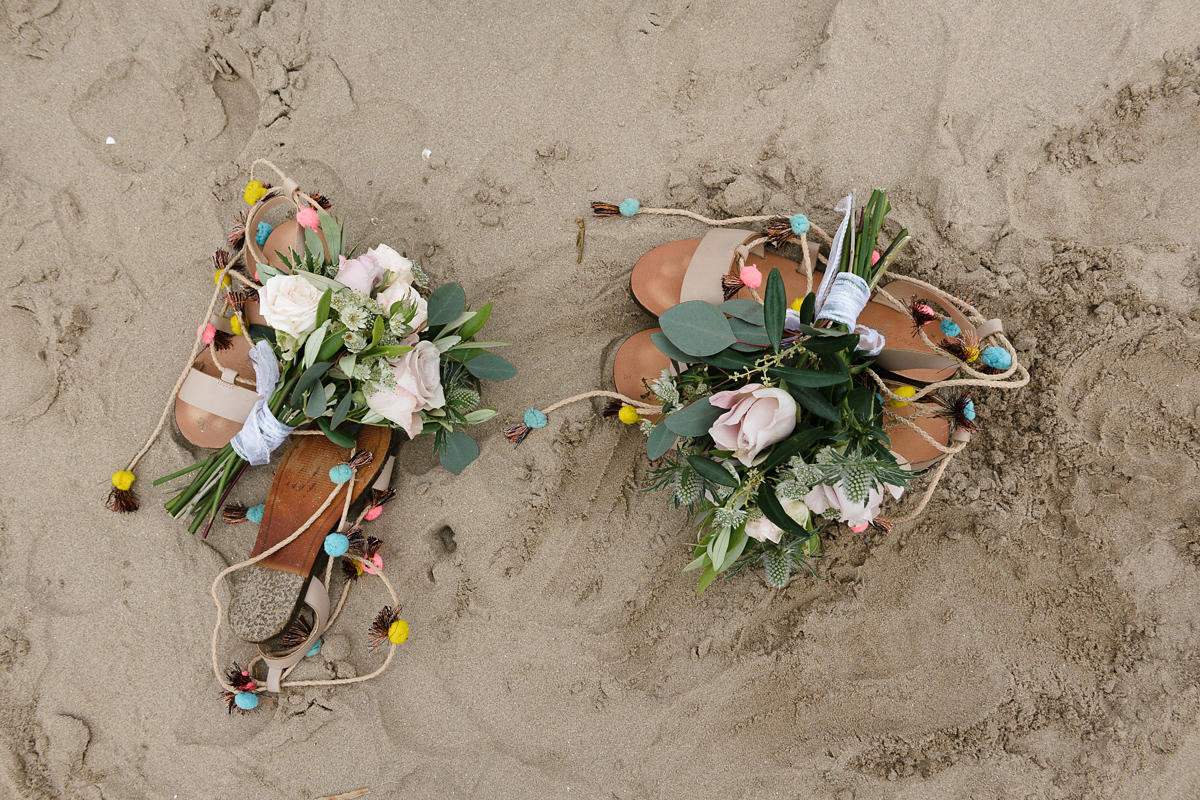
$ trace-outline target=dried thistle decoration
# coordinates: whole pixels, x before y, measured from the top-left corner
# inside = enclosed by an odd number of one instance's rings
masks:
[[[980,350],[978,340],[971,334],[964,331],[959,336],[952,339],[945,339],[941,342],[940,347],[955,358],[969,364],[978,360],[980,356]]]
[[[523,422],[503,428],[503,434],[509,442],[515,445],[519,445],[531,433],[532,428]]]
[[[621,214],[619,206],[610,203],[600,202],[593,202],[590,204],[594,215],[597,217],[604,218],[617,216]]]
[[[616,417],[620,412],[624,404],[616,400],[610,400],[604,407],[602,411],[602,416],[605,418],[609,418]]]
[[[940,415],[952,420],[957,427],[972,433],[978,431],[979,427],[975,421],[976,413],[973,400],[968,396],[964,394],[948,402],[940,398],[935,398],[943,408]]]
[[[215,350],[219,352],[225,351],[232,347],[234,339],[232,334],[216,328],[214,335],[212,344]]]
[[[740,277],[730,274],[725,274],[721,280],[724,300],[728,301],[736,295],[745,285]]]
[[[376,489],[372,489],[372,500],[370,504],[370,508],[381,508],[396,496],[396,490],[390,487],[382,490]]]
[[[366,466],[372,463],[374,457],[372,451],[363,451],[358,453],[351,459],[342,463],[352,469],[356,470]]]
[[[908,307],[908,311],[918,329],[939,319],[937,313],[927,299],[914,298]]]
[[[309,197],[320,206],[323,210],[327,211],[331,209],[332,204],[328,197],[321,193],[315,191],[309,194]]]
[[[372,651],[387,643],[400,644],[407,638],[407,624],[400,616],[402,607],[398,605],[394,607],[386,606],[378,613],[369,630],[368,637]]]
[[[218,271],[228,268],[232,260],[231,254],[221,247],[215,251],[212,257],[212,262],[214,271]]]
[[[234,502],[226,505],[223,510],[222,518],[224,523],[229,524],[236,524],[247,521],[247,506],[238,502]]]
[[[243,247],[245,243],[246,233],[246,225],[249,209],[246,209],[238,213],[228,235],[228,241],[231,248],[236,251],[240,251]]]
[[[770,244],[777,247],[795,238],[795,233],[792,227],[790,218],[784,217],[774,217],[766,223],[766,233]]]
[[[226,682],[240,691],[251,691],[257,688],[257,683],[249,670],[243,668],[235,662],[225,673]]]
[[[118,513],[132,513],[138,510],[139,506],[139,502],[133,492],[128,489],[120,489],[115,486],[110,489],[106,502],[106,507],[111,511]]]
[[[343,577],[350,582],[356,582],[364,574],[364,570],[360,561],[356,559],[342,559],[341,566]]]
[[[286,648],[294,648],[299,646],[307,641],[313,630],[313,625],[311,620],[305,614],[300,614],[296,618],[282,635],[280,639],[281,645]]]

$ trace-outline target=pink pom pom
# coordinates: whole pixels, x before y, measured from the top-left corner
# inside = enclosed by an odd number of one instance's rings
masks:
[[[197,333],[200,337],[202,342],[207,345],[212,343],[215,338],[216,328],[210,323],[204,326],[198,327]]]
[[[752,265],[747,265],[742,268],[739,274],[739,277],[745,286],[751,288],[757,288],[762,285],[763,278],[759,269]]]
[[[873,265],[877,263],[881,257],[879,251],[873,251],[871,257],[871,264]]]
[[[364,571],[373,575],[380,574],[378,572],[382,570],[383,560],[380,554],[375,554],[370,560],[361,562]]]
[[[298,211],[296,218],[298,224],[313,231],[317,230],[319,223],[319,218],[315,209],[309,208],[305,208]]]
[[[367,511],[363,518],[369,521],[373,521],[380,517],[382,513],[382,507],[374,507]]]
[[[870,523],[862,523],[861,525],[855,526],[850,526],[850,530],[856,533],[860,533],[865,531],[868,527]]]

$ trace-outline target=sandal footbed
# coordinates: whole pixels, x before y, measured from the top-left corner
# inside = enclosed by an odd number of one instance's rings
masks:
[[[194,445],[205,448],[220,448],[229,442],[241,429],[242,423],[229,420],[207,411],[202,410],[182,400],[176,399],[174,413],[177,426],[184,437]],[[253,364],[249,357],[250,346],[243,337],[238,336],[233,339],[231,347],[217,355],[224,366],[235,369],[240,377],[249,381],[256,380]],[[214,363],[210,349],[205,347],[192,366],[205,374],[220,378],[221,372]]]

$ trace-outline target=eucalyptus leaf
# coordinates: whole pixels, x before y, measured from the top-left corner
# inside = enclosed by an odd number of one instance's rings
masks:
[[[448,283],[437,288],[429,297],[427,310],[429,325],[434,326],[446,325],[460,316],[465,308],[466,301],[465,292],[462,286],[457,283]]]
[[[745,298],[734,298],[718,305],[719,309],[730,316],[740,319],[753,325],[765,326],[765,318],[763,305],[751,299]]]
[[[474,317],[475,312],[469,311],[465,311],[444,327],[437,337],[439,339],[454,331],[469,321]]]
[[[316,361],[327,330],[328,321],[318,327],[310,334],[305,343],[304,348],[303,360],[306,368],[312,366]]]
[[[804,348],[810,352],[818,354],[830,354],[853,348],[859,341],[859,335],[854,333],[841,335],[809,338],[804,341]]]
[[[732,488],[736,488],[739,484],[739,480],[722,465],[708,458],[698,455],[688,455],[687,460],[690,465],[697,473],[710,482]]]
[[[476,311],[470,320],[464,323],[462,327],[459,331],[459,335],[465,340],[469,339],[480,331],[490,318],[492,310],[492,303],[489,301]]]
[[[375,425],[389,421],[384,416],[370,409],[361,419],[361,423],[368,425]]]
[[[516,375],[516,369],[512,364],[502,357],[490,353],[486,353],[466,362],[465,366],[470,373],[481,380],[498,381],[510,379]]]
[[[265,263],[256,263],[256,270],[260,282],[264,282],[272,277],[273,277],[283,274],[280,270]]]
[[[317,419],[318,426],[329,440],[340,447],[350,449],[354,447],[356,443],[354,437],[344,432],[336,430],[324,417]]]
[[[434,340],[434,344],[440,353],[444,353],[446,352],[461,342],[461,338],[457,334],[443,338],[440,337]]]
[[[665,334],[660,331],[651,333],[650,338],[657,348],[666,356],[672,360],[681,363],[690,363],[696,359],[680,350],[672,344]]]
[[[665,311],[658,320],[666,337],[681,351],[696,357],[710,356],[724,350],[736,341],[727,317],[717,307],[703,301],[695,300],[679,304]]]
[[[289,399],[289,404],[294,408],[300,408],[303,394],[319,380],[332,366],[330,362],[319,362],[306,369],[297,382]]]
[[[483,408],[469,412],[463,416],[468,424],[479,424],[492,418],[497,414],[497,410],[492,408]]]
[[[439,457],[443,466],[455,475],[461,474],[468,465],[478,457],[479,453],[478,445],[469,435],[457,432],[447,432],[442,446],[439,450]]]
[[[331,428],[336,429],[342,424],[350,410],[352,401],[352,395],[348,391],[339,402],[334,411],[330,425]]]
[[[465,339],[451,350],[456,350],[464,348],[481,349],[500,347],[505,347],[511,344],[507,342],[495,341],[465,341],[466,336],[461,338]]]
[[[707,397],[702,397],[685,407],[673,412],[665,417],[663,422],[672,432],[682,436],[693,437],[705,436],[717,418],[726,413],[726,410],[712,405]]]
[[[739,370],[748,368],[754,365],[754,360],[742,355],[734,350],[728,349],[711,356],[703,357],[699,359],[705,363],[720,369],[729,370]]]
[[[309,397],[304,407],[304,414],[310,419],[314,419],[320,416],[324,413],[327,403],[324,387],[319,382],[311,388]]]
[[[769,346],[771,342],[764,327],[746,322],[737,318],[729,320],[734,335],[740,342],[754,345],[761,349]]]
[[[647,439],[647,453],[650,460],[657,460],[673,447],[679,437],[660,421],[651,431]]]
[[[764,323],[769,340],[775,352],[779,351],[781,345],[787,308],[786,291],[781,273],[773,267],[767,278],[764,294]]]
[[[382,357],[387,359],[394,358],[412,351],[413,347],[409,345],[385,345],[371,348],[358,354],[358,357],[364,361],[374,358]]]
[[[345,331],[343,330],[331,335],[327,335],[325,339],[322,343],[317,355],[317,361],[322,361],[331,359],[343,346]]]
[[[319,290],[323,292],[330,289],[336,292],[347,287],[337,281],[318,274],[305,271],[301,271],[297,273]]]

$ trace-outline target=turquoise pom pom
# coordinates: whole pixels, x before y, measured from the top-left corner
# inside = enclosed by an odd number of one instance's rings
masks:
[[[306,657],[311,657],[317,655],[321,651],[322,640],[318,639],[312,646],[308,652],[306,653]]]
[[[1012,357],[1007,351],[1000,347],[996,346],[988,346],[982,351],[981,358],[984,364],[994,369],[1001,370],[1008,370],[1012,365]]]
[[[959,336],[962,333],[960,327],[951,318],[946,318],[941,321],[940,326],[942,333],[946,336],[952,338]]]
[[[257,695],[251,692],[237,692],[234,698],[235,705],[240,709],[244,711],[249,711],[254,709],[258,706],[259,702]]]
[[[337,484],[343,484],[350,480],[353,476],[353,472],[352,468],[345,464],[340,464],[330,469],[329,474],[330,480]]]
[[[265,504],[258,504],[247,509],[246,514],[247,519],[253,523],[258,524],[262,521],[265,509]]]
[[[975,407],[972,400],[968,399],[967,398],[961,409],[961,413],[966,420],[970,421],[974,421],[976,417]]]
[[[259,222],[255,236],[255,240],[258,246],[262,248],[273,229],[271,225],[265,222]]]
[[[346,535],[339,533],[332,533],[327,535],[324,541],[324,549],[327,554],[332,557],[338,557],[343,555],[349,550],[349,541]]]
[[[790,219],[790,226],[794,234],[798,236],[806,233],[810,227],[810,223],[807,217],[803,214],[795,214]]]
[[[535,409],[530,409],[524,414],[523,421],[528,427],[536,429],[546,427],[548,419],[545,413]]]
[[[640,205],[639,201],[633,198],[628,198],[619,204],[619,210],[622,215],[629,217],[636,215],[640,209]]]

